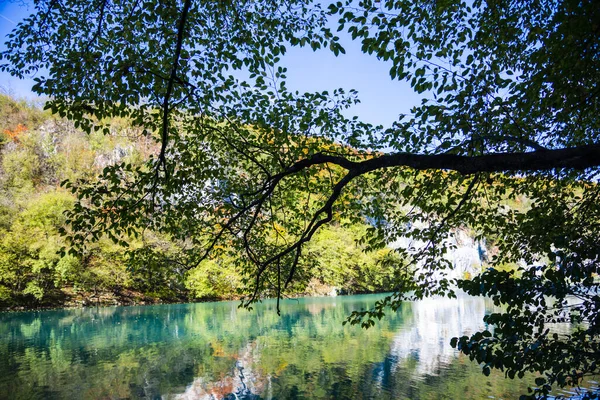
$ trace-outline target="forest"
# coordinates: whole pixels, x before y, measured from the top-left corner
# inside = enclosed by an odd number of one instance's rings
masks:
[[[93,179],[107,166],[123,162],[142,164],[157,147],[157,143],[143,135],[125,119],[112,119],[108,136],[100,132],[89,135],[74,127],[73,123],[43,110],[43,104],[16,100],[6,95],[0,95],[1,166],[0,172],[0,305],[5,308],[127,304],[227,299],[237,299],[242,285],[242,273],[229,256],[206,260],[188,272],[175,262],[180,244],[168,236],[150,232],[137,237],[125,237],[115,244],[107,235],[81,256],[61,255],[59,250],[67,244],[59,232],[65,221],[64,211],[73,207],[75,197],[70,191],[60,186],[60,182]],[[368,254],[363,251],[365,246],[358,243],[368,227],[366,223],[337,223],[320,232],[307,250],[310,266],[306,271],[306,277],[298,282],[291,295],[327,295],[334,289],[339,293],[369,293],[393,290],[394,264],[398,257],[388,247]]]

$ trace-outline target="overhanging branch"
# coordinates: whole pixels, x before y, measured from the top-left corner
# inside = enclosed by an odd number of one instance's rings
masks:
[[[600,144],[593,144],[568,148],[543,150],[521,153],[498,153],[475,156],[469,156],[446,154],[432,154],[392,153],[374,157],[363,161],[352,161],[344,157],[319,153],[306,159],[299,161],[286,170],[287,174],[294,173],[310,166],[327,163],[336,164],[348,170],[362,174],[384,168],[405,166],[419,170],[435,169],[442,170],[453,170],[465,175],[481,172],[532,172],[556,169],[584,169],[600,166]]]
[[[373,171],[394,167],[407,167],[419,170],[430,169],[456,171],[464,175],[491,172],[531,172],[558,169],[582,169],[600,166],[600,145],[594,144],[562,149],[544,150],[522,153],[499,153],[476,156],[466,156],[446,154],[421,154],[399,153],[364,156],[370,158],[356,161],[340,155],[317,153],[305,159],[299,160],[280,172],[267,177],[259,190],[255,192],[256,198],[227,221],[206,250],[202,259],[206,257],[224,232],[237,222],[245,214],[252,213],[249,223],[243,228],[244,245],[250,257],[248,238],[257,223],[257,218],[266,203],[282,180],[317,165],[336,165],[346,170],[344,176],[333,186],[330,194],[322,207],[315,211],[309,223],[295,242],[263,261],[251,257],[258,268],[256,273],[254,290],[246,305],[257,299],[261,278],[268,268],[278,265],[292,254],[291,266],[282,288],[287,287],[294,276],[303,245],[308,242],[321,226],[331,221],[334,207],[344,188],[355,178]],[[457,209],[466,202],[477,180],[475,177],[471,182]],[[281,284],[277,291],[282,290]]]

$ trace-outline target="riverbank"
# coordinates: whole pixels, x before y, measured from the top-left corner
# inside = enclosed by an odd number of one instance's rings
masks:
[[[163,298],[148,295],[138,291],[127,289],[123,289],[116,291],[102,291],[92,292],[76,290],[72,287],[61,288],[60,293],[46,299],[45,303],[31,304],[0,305],[0,312],[23,311],[38,311],[56,309],[73,309],[91,307],[130,306],[166,304],[201,303],[223,301],[236,301],[242,298],[238,295],[215,297],[195,298],[191,297]],[[305,291],[286,296],[290,298],[321,297],[335,297],[339,295],[353,295],[385,293],[389,291],[367,291],[348,293],[337,287],[323,284],[312,280],[307,286]]]
[[[140,292],[128,289],[124,289],[116,291],[98,291],[94,292],[78,291],[71,287],[65,287],[43,302],[33,303],[18,303],[10,305],[0,305],[0,312],[13,311],[30,311],[54,309],[64,309],[88,307],[123,306],[180,303],[191,301],[186,298],[165,299],[149,296]]]
[[[6,305],[0,304],[0,312],[17,311],[36,311],[54,309],[68,309],[90,307],[153,305],[159,304],[198,303],[217,301],[225,301],[238,300],[242,297],[236,295],[200,298],[186,297],[164,298],[153,296],[129,289],[122,289],[114,291],[99,290],[95,292],[76,290],[72,287],[65,287],[46,298],[44,302]],[[292,297],[297,298],[306,297],[335,296],[341,293],[337,287],[310,282],[304,292],[294,294]],[[368,294],[376,292],[355,293],[358,294]]]

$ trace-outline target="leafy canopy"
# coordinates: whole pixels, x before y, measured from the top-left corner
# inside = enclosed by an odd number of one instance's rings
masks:
[[[303,249],[320,227],[334,220],[372,221],[365,240],[373,249],[404,235],[425,243],[395,268],[420,265],[413,281],[400,272],[395,292],[369,311],[352,314],[348,321],[370,326],[388,305],[395,310],[403,299],[436,294],[453,295],[453,283],[470,294],[491,296],[505,310],[485,317],[492,329],[452,340],[452,344],[484,366],[483,373],[499,367],[510,379],[527,371],[540,372],[534,395],[547,395],[552,385],[576,385],[584,375],[597,373],[600,355],[597,282],[599,246],[598,166],[600,162],[600,56],[600,10],[593,0],[457,1],[418,0],[338,2],[325,7],[306,1],[186,1],[37,0],[36,11],[11,34],[1,67],[20,77],[46,68],[33,90],[50,97],[49,107],[89,131],[103,128],[103,122],[114,116],[127,117],[160,143],[161,150],[142,167],[123,163],[106,168],[97,181],[66,183],[78,196],[66,232],[74,252],[85,251],[85,244],[106,234],[123,245],[123,235],[154,229],[184,243],[181,262],[191,267],[235,249],[244,251],[245,258],[236,262],[246,272],[247,306],[264,295],[281,296],[305,266]],[[289,45],[345,53],[331,29],[332,24],[362,43],[363,52],[392,63],[391,78],[407,81],[428,99],[389,127],[374,126],[344,116],[343,110],[358,101],[355,91],[299,93],[286,90],[285,69],[277,65]],[[449,282],[442,256],[449,248],[448,232],[465,225],[496,247],[490,267],[474,279]],[[504,206],[508,198],[527,197],[529,206],[515,210]],[[516,274],[492,268],[497,265],[521,262]]]

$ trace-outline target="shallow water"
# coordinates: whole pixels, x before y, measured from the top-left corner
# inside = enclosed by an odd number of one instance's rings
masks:
[[[342,322],[352,311],[370,307],[382,294],[328,298],[310,298],[283,301],[281,318],[276,315],[274,302],[270,301],[257,305],[253,311],[238,309],[238,302],[228,302],[126,307],[111,307],[0,314],[0,398],[23,399],[277,399],[455,399],[516,398],[527,391],[527,382],[507,379],[500,372],[484,377],[479,366],[456,352],[449,345],[450,337],[471,333],[483,327],[482,317],[492,309],[484,300],[461,296],[457,299],[435,299],[405,304],[395,313],[391,312],[373,328],[365,330],[355,326],[342,326]]]

